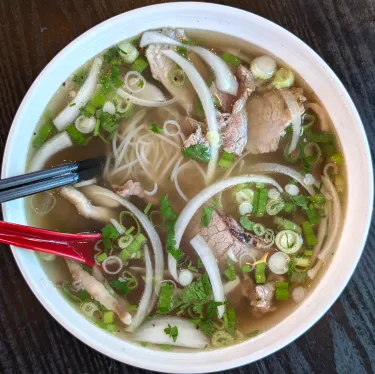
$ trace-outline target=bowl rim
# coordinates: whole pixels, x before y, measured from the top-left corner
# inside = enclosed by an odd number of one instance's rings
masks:
[[[25,113],[29,110],[28,103],[32,101],[38,88],[62,62],[76,49],[90,43],[106,31],[111,25],[121,21],[125,23],[132,18],[152,17],[154,13],[163,14],[184,12],[201,17],[203,13],[208,21],[216,18],[215,23],[229,24],[240,21],[261,25],[282,38],[286,39],[298,49],[298,53],[306,55],[308,60],[313,61],[329,80],[349,114],[354,124],[355,135],[359,140],[360,156],[356,154],[350,157],[360,157],[365,186],[360,190],[361,226],[355,251],[351,255],[351,262],[345,268],[346,272],[335,278],[338,282],[331,284],[332,295],[325,298],[321,305],[314,305],[314,298],[310,296],[318,293],[318,289],[314,290],[306,301],[287,318],[289,322],[285,319],[258,337],[232,347],[214,351],[191,353],[176,353],[151,350],[125,342],[120,343],[119,340],[101,331],[92,331],[92,325],[77,314],[75,321],[69,321],[45,295],[46,291],[33,274],[38,269],[29,264],[31,254],[12,246],[12,250],[17,263],[26,281],[35,295],[52,316],[65,328],[84,343],[116,360],[149,370],[179,373],[209,372],[223,370],[253,362],[275,352],[293,341],[305,332],[325,314],[342,292],[353,273],[363,250],[371,219],[373,195],[373,172],[369,147],[361,120],[355,107],[346,90],[335,74],[321,58],[305,43],[285,29],[268,20],[249,12],[232,7],[208,3],[182,2],[151,5],[120,14],[105,21],[90,29],[75,39],[56,55],[38,76],[28,91],[21,104],[14,119],[5,148],[2,170],[2,179],[13,175],[12,164],[17,148],[15,144],[20,131]],[[3,204],[4,220],[19,221],[24,213],[20,205],[9,203]],[[292,328],[291,317],[300,315],[302,311],[310,311],[310,315],[297,326]],[[262,344],[266,335],[282,333],[283,330],[289,332],[284,336],[278,336],[280,340],[268,338],[269,346]],[[357,188],[348,185],[348,197],[353,191],[358,193]],[[249,353],[256,345],[260,346],[255,353]],[[326,276],[324,276],[317,288],[323,289],[322,284]],[[347,217],[352,205],[348,205]],[[53,292],[49,286],[45,285],[49,292]],[[64,312],[69,313],[68,309],[63,306]],[[150,360],[145,360],[143,356],[149,356]],[[349,148],[343,150],[346,156]],[[229,29],[225,34],[233,34]],[[118,41],[111,39],[113,45]],[[342,239],[338,245],[342,248]],[[116,345],[121,347],[115,350]]]

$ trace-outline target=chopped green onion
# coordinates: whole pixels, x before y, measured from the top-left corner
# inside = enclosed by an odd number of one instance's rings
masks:
[[[285,202],[283,210],[285,213],[290,214],[294,212],[295,206],[293,203],[289,202]]]
[[[247,273],[251,271],[252,270],[252,266],[248,265],[250,264],[245,264],[247,265],[243,265],[241,268],[241,271],[245,273]]]
[[[126,271],[126,269],[122,274],[122,278],[124,279],[127,284],[129,288],[130,289],[134,289],[138,287],[138,281],[136,277],[130,271]]]
[[[187,58],[188,54],[187,56],[187,49],[184,47],[178,46],[176,50],[177,52],[178,53],[185,58]]]
[[[113,66],[111,72],[111,80],[113,85],[117,88],[121,87],[124,83],[119,77],[120,75],[120,70],[119,66]]]
[[[175,68],[170,70],[168,75],[170,80],[174,85],[179,86],[183,86],[185,82],[185,77],[186,79],[185,73],[181,68],[177,67]]]
[[[226,331],[218,330],[213,333],[211,340],[212,345],[216,348],[219,348],[228,346],[234,342],[234,337]]]
[[[305,250],[304,253],[305,256],[311,257],[313,253],[313,251],[311,250]]]
[[[311,260],[307,257],[297,257],[295,260],[295,270],[298,267],[306,268],[311,266]]]
[[[326,143],[322,143],[321,146],[322,155],[327,159],[328,158],[336,152],[336,148],[334,144]]]
[[[311,142],[316,143],[333,143],[335,139],[334,134],[327,132],[321,131],[323,132],[316,133],[312,133],[308,136],[308,140]]]
[[[89,73],[86,69],[82,68],[76,72],[73,76],[72,81],[75,83],[80,87],[83,85],[87,78]]]
[[[280,212],[284,209],[285,204],[283,200],[279,198],[280,199],[270,200],[269,200],[266,206],[266,211],[268,215],[274,216]]]
[[[314,225],[319,224],[320,220],[320,218],[319,216],[316,208],[310,208],[306,210],[305,211],[310,222]]]
[[[143,245],[147,242],[147,238],[141,233],[138,233],[133,239],[130,244],[121,251],[119,255],[121,259],[126,260],[133,258],[140,259],[141,257],[141,249]],[[119,244],[120,246],[120,241]]]
[[[128,248],[133,241],[134,240],[134,236],[130,235],[125,235],[127,236],[123,236],[118,239],[118,246],[122,249]]]
[[[137,227],[137,230],[136,235],[141,232],[141,227],[137,219],[134,215],[134,214],[128,211],[122,211],[119,216],[121,226],[125,227],[124,222],[123,224],[124,216],[130,216],[132,218],[135,223]],[[133,231],[132,229],[131,233]]]
[[[235,280],[237,276],[236,273],[234,266],[231,262],[227,262],[227,269],[223,272],[226,277],[231,281]]]
[[[157,306],[157,313],[160,314],[168,314],[170,310],[172,303],[172,301],[174,289],[173,285],[170,283],[164,282],[161,287],[160,292],[159,298]]]
[[[249,231],[253,230],[254,222],[250,221],[248,217],[246,216],[241,216],[240,219],[240,223],[245,229]]]
[[[152,204],[153,203],[149,202],[144,210],[144,214],[146,214],[147,215],[152,206]]]
[[[224,151],[219,160],[218,165],[225,168],[229,168],[232,164],[233,161],[235,157],[235,154],[233,153],[229,153],[225,151]]]
[[[234,334],[235,331],[237,326],[237,321],[236,312],[234,308],[230,307],[227,309],[226,315],[227,317],[225,321],[225,327],[229,333]]]
[[[103,322],[106,324],[112,324],[114,321],[114,312],[112,311],[106,311],[105,313],[104,311],[103,318]]]
[[[253,213],[255,214],[257,213],[259,198],[259,193],[258,191],[254,191],[253,196],[253,203],[252,201],[253,209]]]
[[[52,121],[51,121],[41,126],[37,136],[33,139],[33,143],[32,143],[34,148],[39,148],[46,142],[49,137],[57,133],[57,130],[54,125]]]
[[[275,296],[276,300],[282,301],[290,299],[289,298],[289,283],[287,282],[276,282],[276,287]]]
[[[111,287],[120,293],[126,296],[130,291],[130,289],[127,283],[119,280],[110,280],[109,283]]]
[[[338,193],[344,193],[345,189],[345,179],[340,175],[336,175],[334,181],[335,187]]]
[[[141,73],[147,68],[149,64],[148,63],[144,58],[140,57],[138,58],[137,58],[131,66],[131,70],[137,71],[137,72]]]
[[[185,39],[180,42],[183,44],[193,46],[200,46],[204,43],[203,42],[199,40],[189,39]]]
[[[118,48],[120,53],[121,58],[123,59],[125,63],[130,64],[134,62],[137,58],[139,55],[139,53],[137,49],[131,42],[127,41],[123,41],[118,44]]]
[[[246,333],[247,338],[251,339],[252,338],[260,334],[260,330],[255,330],[251,332],[247,334]]]
[[[303,231],[307,246],[310,247],[312,247],[317,244],[317,238],[313,230],[313,226],[311,222],[307,221],[304,221],[303,224]]]
[[[295,78],[293,71],[289,69],[283,68],[279,68],[281,69],[277,70],[274,76],[273,80],[273,84],[277,89],[288,88],[292,86],[294,84]]]
[[[95,129],[94,130],[94,134],[93,134],[94,136],[98,136],[100,131],[100,119],[96,119]]]
[[[66,128],[66,131],[70,137],[73,143],[78,145],[82,145],[86,143],[86,139],[84,135],[78,131],[74,125],[73,123]]]
[[[132,225],[125,233],[125,235],[130,235],[135,229],[134,225],[133,227]]]
[[[89,117],[94,116],[96,112],[96,108],[90,103],[88,103],[85,107],[81,108],[81,112],[84,116]]]
[[[111,248],[112,244],[111,243],[112,241],[117,239],[120,235],[116,229],[112,224],[108,224],[101,230],[104,247],[106,250],[110,248]]]
[[[95,257],[96,261],[100,263],[102,262],[108,257],[106,253],[104,252],[102,253],[101,253]]]
[[[237,67],[241,65],[241,61],[239,58],[228,52],[223,52],[220,57],[227,63],[233,66],[235,66]]]
[[[259,196],[258,205],[256,209],[256,216],[259,217],[263,217],[266,210],[266,205],[268,197],[268,189],[263,188],[259,188]]]
[[[98,307],[94,302],[88,301],[89,302],[85,302],[81,305],[81,309],[84,315],[89,318],[94,318],[94,313],[96,312],[100,312],[99,308]]]
[[[118,328],[115,324],[111,323],[113,324],[107,324],[106,326],[106,330],[109,332],[115,332]]]
[[[265,271],[266,267],[266,263],[265,262],[261,262],[261,263],[256,264],[255,269],[255,279],[257,284],[261,284],[265,283],[266,279]]]
[[[308,276],[307,270],[303,272],[293,271],[290,277],[290,281],[293,283],[302,283],[306,281]]]
[[[266,230],[265,229],[264,225],[263,225],[259,223],[255,223],[253,226],[253,230],[255,234],[255,235],[260,236],[260,237],[264,235]]]
[[[99,91],[98,91],[92,98],[90,102],[95,108],[102,108],[106,102],[107,100],[106,96],[103,92]]]
[[[130,304],[127,306],[127,310],[130,311],[137,311],[138,308],[137,305],[134,305]]]

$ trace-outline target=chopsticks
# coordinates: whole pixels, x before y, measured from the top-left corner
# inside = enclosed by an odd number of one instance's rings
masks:
[[[81,161],[69,163],[52,168],[22,175],[0,180],[0,203],[12,200],[34,194],[67,185],[75,184],[82,181],[91,179],[98,174],[104,162],[105,158],[103,157],[99,157]]]

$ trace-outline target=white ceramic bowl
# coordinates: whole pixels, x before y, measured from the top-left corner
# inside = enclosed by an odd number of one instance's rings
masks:
[[[14,248],[13,253],[25,279],[38,299],[56,320],[79,339],[95,349],[115,359],[136,366],[152,370],[177,373],[188,373],[216,371],[246,364],[264,357],[287,345],[307,330],[326,312],[343,290],[352,274],[362,252],[369,226],[372,207],[373,189],[372,168],[369,149],[362,123],[348,94],[336,76],[320,57],[299,39],[280,27],[258,16],[233,8],[203,3],[171,3],[143,8],[117,16],[89,30],[71,43],[53,59],[36,80],[25,97],[14,120],[5,150],[2,172],[2,178],[24,173],[27,154],[34,127],[52,95],[66,78],[87,60],[106,48],[121,40],[150,29],[169,26],[220,31],[264,48],[288,64],[303,77],[324,103],[337,129],[346,159],[349,185],[347,215],[342,236],[337,250],[329,269],[317,287],[298,309],[273,328],[253,339],[236,346],[214,351],[194,353],[180,353],[153,351],[118,339],[95,327],[75,311],[63,298],[46,277],[34,253]],[[26,224],[25,210],[22,199],[3,204],[4,219],[21,224]]]

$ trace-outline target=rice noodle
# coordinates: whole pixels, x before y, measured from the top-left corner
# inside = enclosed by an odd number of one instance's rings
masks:
[[[39,194],[37,194],[32,196],[30,202],[31,207],[34,212],[35,213],[40,216],[44,216],[50,213],[54,208],[56,204],[56,199],[54,196],[51,192],[43,192]],[[35,199],[40,199],[41,196],[45,197],[46,195],[50,199],[50,203],[46,206],[45,201],[42,202],[42,206],[37,208],[36,204]]]
[[[328,115],[324,107],[323,107],[316,103],[307,103],[309,104],[305,104],[305,108],[313,110],[317,115],[319,119],[320,126],[319,126],[322,131],[328,131],[330,130],[329,121]]]
[[[283,191],[282,187],[273,179],[269,177],[260,175],[243,175],[222,180],[207,187],[189,201],[180,214],[175,225],[175,230],[176,248],[178,248],[181,242],[182,237],[191,219],[198,209],[208,200],[218,193],[226,189],[242,183],[251,183],[256,182],[274,185],[281,193]],[[177,261],[172,255],[168,254],[168,268],[173,278],[178,282],[177,265]]]
[[[98,180],[95,176],[94,178],[84,181],[77,183],[73,186],[76,188],[79,188],[95,184],[99,181]]]
[[[132,332],[138,328],[147,316],[150,309],[149,304],[152,297],[153,289],[153,269],[148,247],[147,245],[144,245],[144,251],[146,271],[145,286],[144,291],[139,303],[136,314],[133,318],[133,320],[129,327],[125,331]]]
[[[326,261],[331,252],[337,238],[340,227],[341,215],[341,206],[338,194],[330,179],[323,175],[322,180],[324,188],[332,195],[333,201],[332,212],[329,217],[329,236],[326,241],[321,251],[318,256],[319,260]]]
[[[310,279],[314,279],[317,275],[321,268],[323,264],[323,261],[319,260],[318,260],[314,267],[309,270],[308,271],[308,276]]]
[[[174,120],[168,120],[164,122],[163,128],[163,132],[168,136],[178,136],[182,135],[181,130],[181,128],[178,122]],[[172,133],[168,130],[168,126],[170,125],[174,125],[176,127],[177,131],[173,133]]]
[[[156,182],[154,182],[154,186],[152,190],[150,191],[144,190],[144,193],[149,196],[152,196],[156,194],[158,190],[158,186]]]
[[[301,133],[301,109],[294,94],[290,91],[286,89],[281,89],[279,91],[285,102],[291,114],[291,119],[292,123],[293,133],[292,139],[289,146],[288,153],[289,155],[296,149]]]
[[[172,60],[181,67],[192,84],[202,104],[205,114],[209,132],[219,134],[218,126],[215,107],[209,90],[205,82],[196,69],[190,62],[173,50],[164,50],[162,53]],[[214,145],[210,144],[211,155],[211,159],[208,165],[207,176],[207,184],[214,176],[218,160],[219,144]]]
[[[213,252],[201,235],[196,235],[190,242],[190,243],[198,255],[202,262],[205,268],[210,281],[212,287],[213,295],[215,301],[220,303],[225,301],[224,288],[221,279],[220,272],[215,256]],[[216,308],[218,309],[218,317],[219,319],[223,317],[225,310],[225,305],[220,305]]]
[[[122,270],[123,264],[123,263],[120,257],[110,255],[112,256],[107,257],[101,264],[104,272],[111,275],[117,274]],[[109,266],[113,266],[114,262],[118,264],[118,269],[113,271],[109,270],[108,267]]]
[[[312,264],[314,264],[318,256],[323,245],[324,240],[327,233],[327,229],[328,217],[326,216],[327,217],[321,217],[318,230],[317,237],[317,244],[314,246],[311,258],[310,259]],[[327,215],[327,211],[326,214]]]
[[[155,284],[154,288],[155,292],[149,304],[151,310],[155,304],[156,300],[156,294],[158,294],[160,289],[160,282],[162,281],[164,268],[163,251],[162,245],[158,234],[155,229],[153,225],[146,215],[139,210],[136,206],[127,200],[122,198],[109,190],[105,191],[99,193],[99,194],[107,197],[119,202],[123,206],[131,212],[138,220],[146,232],[148,236],[152,246],[154,253],[154,263],[155,269],[154,274]]]
[[[295,170],[286,166],[280,164],[272,163],[260,163],[249,166],[247,170],[250,172],[255,172],[276,173],[280,173],[288,176],[296,180],[300,184],[312,195],[316,194],[314,190],[313,186],[306,185],[304,181],[304,176]]]
[[[118,96],[133,103],[133,104],[145,107],[160,107],[170,105],[176,103],[178,100],[178,98],[173,98],[169,100],[163,101],[156,101],[146,100],[130,94],[120,88],[118,88],[116,92]]]
[[[85,106],[93,95],[95,90],[97,86],[97,81],[98,77],[102,64],[102,59],[98,57],[93,60],[90,72],[84,84],[80,89],[78,93],[70,103],[66,107],[53,121],[53,122],[57,129],[61,132],[73,122],[78,117],[80,113],[80,109]]]

